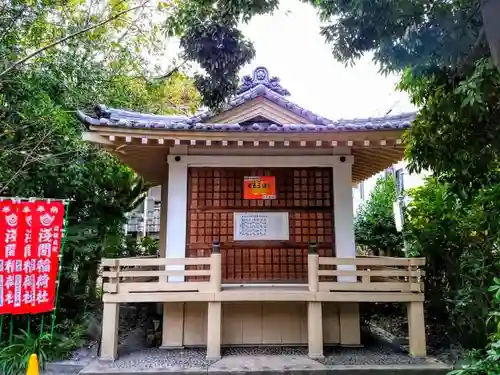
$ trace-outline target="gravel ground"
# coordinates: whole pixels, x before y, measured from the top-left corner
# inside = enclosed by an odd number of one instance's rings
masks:
[[[206,351],[202,349],[169,350],[161,349],[146,349],[141,351],[125,356],[114,362],[108,363],[94,363],[90,366],[92,370],[119,369],[141,369],[164,368],[193,369],[207,369],[217,361],[209,361],[205,360]],[[326,348],[325,353],[325,358],[317,362],[327,366],[334,365],[403,365],[437,363],[427,359],[413,358],[404,353],[397,353],[390,345],[376,344],[371,344],[361,348]],[[222,350],[222,357],[241,356],[272,356],[283,355],[307,358],[307,349],[303,347],[257,347],[253,348],[228,348]]]

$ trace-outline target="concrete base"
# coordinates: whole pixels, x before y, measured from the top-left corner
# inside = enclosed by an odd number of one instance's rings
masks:
[[[238,355],[225,357],[214,363],[189,367],[176,365],[166,366],[160,363],[155,367],[122,368],[110,366],[101,362],[96,362],[88,366],[79,373],[79,375],[101,375],[105,374],[128,375],[148,374],[161,375],[183,374],[190,375],[229,375],[233,374],[250,375],[270,375],[275,374],[298,375],[359,375],[363,374],[398,375],[445,375],[452,369],[448,366],[429,359],[429,363],[392,365],[329,365],[310,359],[305,356],[287,355],[269,355],[257,356]]]

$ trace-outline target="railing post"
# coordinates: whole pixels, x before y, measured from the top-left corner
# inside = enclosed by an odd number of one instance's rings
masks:
[[[216,240],[213,242],[212,249],[211,257],[210,274],[210,281],[213,292],[221,292],[221,261],[220,242]]]
[[[316,359],[323,358],[323,327],[322,306],[322,302],[311,302],[311,301],[307,303],[308,305],[308,354],[310,358]],[[310,240],[308,251],[308,287],[310,292],[314,293],[318,292],[318,281],[319,257],[317,253],[317,244]]]
[[[212,302],[208,302],[207,321],[207,353],[206,358],[210,360],[219,360],[221,355],[220,349],[221,345],[221,330],[222,308],[220,301],[214,301]],[[216,293],[221,292],[221,263],[220,242],[216,240],[213,243],[211,257],[210,279],[212,291]]]
[[[308,287],[310,292],[318,292],[318,285],[319,279],[318,275],[319,265],[319,257],[317,253],[317,244],[312,241],[309,242],[308,259]]]

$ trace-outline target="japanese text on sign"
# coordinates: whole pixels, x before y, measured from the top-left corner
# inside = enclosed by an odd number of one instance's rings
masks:
[[[264,215],[258,215],[253,216],[242,216],[239,223],[239,232],[241,236],[256,237],[262,237],[267,236],[267,231],[269,218]]]
[[[61,201],[50,202],[46,201],[24,202],[9,200],[0,201],[0,235],[4,242],[0,242],[4,252],[0,253],[0,314],[33,314],[47,312],[53,310],[54,306],[59,263],[64,216],[64,205]]]
[[[289,229],[288,212],[234,212],[234,240],[237,241],[262,240],[289,240]]]
[[[276,199],[276,185],[274,176],[250,176],[244,178],[244,185],[243,187],[244,199],[265,200]]]

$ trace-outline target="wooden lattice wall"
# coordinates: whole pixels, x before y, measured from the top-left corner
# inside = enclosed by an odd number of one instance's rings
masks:
[[[309,241],[315,241],[318,245],[318,251],[321,256],[334,256],[333,218],[332,168],[189,168],[188,228],[187,257],[210,256],[213,240],[221,241],[222,267],[222,282],[302,282],[307,280],[307,250]],[[238,242],[233,240],[233,214],[238,211],[248,212],[253,211],[285,211],[289,212],[290,241],[242,241]],[[243,180],[245,176],[262,176],[269,175],[276,177],[276,199],[263,201],[243,200]]]

